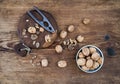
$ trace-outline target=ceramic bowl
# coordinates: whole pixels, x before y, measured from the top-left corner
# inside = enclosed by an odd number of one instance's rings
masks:
[[[84,48],[88,48],[92,47],[96,49],[96,51],[100,56],[101,58],[102,56],[102,61],[101,65],[100,65],[96,68],[93,70],[86,70],[86,71],[82,69],[82,66],[81,66],[77,64],[77,65],[79,68],[81,70],[87,73],[92,73],[96,72],[101,69],[101,68],[103,65],[104,61],[104,57],[102,51],[97,47],[93,45],[88,45],[84,46],[78,50],[78,51],[76,55],[76,64],[79,57],[79,53],[82,52],[83,47]]]

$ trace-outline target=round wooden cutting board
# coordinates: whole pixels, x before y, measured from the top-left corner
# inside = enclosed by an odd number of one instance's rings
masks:
[[[44,32],[40,32],[41,25],[37,24],[28,14],[29,13],[25,13],[20,19],[18,26],[18,35],[20,38],[21,42],[28,46],[29,47],[33,49],[38,48],[45,48],[50,46],[54,42],[57,37],[58,28],[57,24],[55,20],[51,14],[45,11],[41,10],[41,11],[48,19],[52,25],[55,31],[54,33],[51,33],[47,31],[43,28],[44,30]],[[42,16],[34,10],[30,10],[30,11],[38,20],[42,20]],[[34,33],[29,33],[28,30],[29,27],[35,27],[36,29],[36,33],[32,34]],[[47,42],[45,40],[45,36],[46,36],[48,35],[50,37],[51,41]]]

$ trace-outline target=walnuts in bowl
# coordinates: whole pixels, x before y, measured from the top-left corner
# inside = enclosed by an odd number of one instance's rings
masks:
[[[88,73],[92,73],[97,71],[102,67],[104,59],[103,55],[100,49],[95,46],[91,45],[87,45],[87,46],[82,47],[78,52],[76,56],[76,62],[79,68],[85,72]]]

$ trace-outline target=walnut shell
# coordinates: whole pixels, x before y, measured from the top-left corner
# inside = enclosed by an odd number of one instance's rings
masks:
[[[58,67],[62,68],[67,66],[67,62],[65,60],[61,60],[59,61],[58,62]]]
[[[81,58],[77,60],[77,64],[82,66],[85,65],[86,61],[86,60],[87,59]]]
[[[92,59],[88,59],[86,63],[86,66],[89,68],[93,66],[93,60]]]
[[[36,28],[34,27],[29,27],[28,30],[29,33],[36,33]]]
[[[62,30],[60,33],[60,36],[62,39],[66,37],[67,35],[67,31]]]
[[[89,56],[90,52],[88,48],[84,48],[83,47],[82,52],[85,56]]]
[[[93,60],[97,61],[100,57],[100,55],[96,52],[94,52],[91,57]]]
[[[80,35],[79,36],[78,35],[76,39],[78,42],[82,42],[84,39],[84,37]]]
[[[41,63],[42,67],[47,67],[48,65],[48,60],[45,58],[41,60]]]
[[[82,69],[86,71],[90,69],[89,68],[85,66],[82,66]]]
[[[69,25],[67,30],[69,31],[67,32],[73,32],[75,28],[74,25]]]
[[[89,48],[91,54],[95,52],[96,52],[96,48],[92,47]]]
[[[83,58],[84,56],[82,52],[79,53],[79,58]]]
[[[63,50],[62,46],[60,45],[56,45],[55,50],[57,53],[61,53]]]

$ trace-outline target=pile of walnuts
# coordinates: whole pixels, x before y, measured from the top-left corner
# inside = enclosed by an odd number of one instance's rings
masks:
[[[80,51],[78,55],[77,64],[85,71],[89,70],[93,70],[97,68],[101,65],[103,60],[102,59],[102,58],[98,52],[97,52],[96,48],[92,47],[88,47],[90,48],[86,47],[84,48]]]

